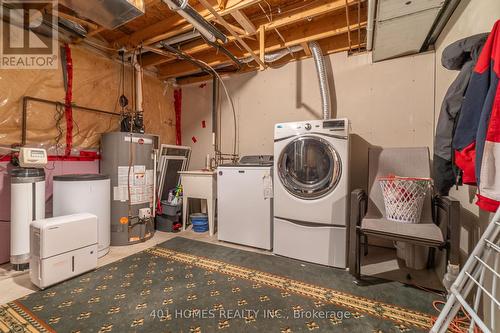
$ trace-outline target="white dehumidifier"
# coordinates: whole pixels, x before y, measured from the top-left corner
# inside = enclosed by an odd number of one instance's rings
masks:
[[[88,213],[82,213],[62,216],[39,220],[32,222],[30,228],[30,277],[32,282],[37,286],[42,289],[96,268],[97,267],[98,239],[97,232],[98,228],[96,216]]]

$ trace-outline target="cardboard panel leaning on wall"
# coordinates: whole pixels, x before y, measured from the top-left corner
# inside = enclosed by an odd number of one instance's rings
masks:
[[[26,95],[56,101],[64,101],[65,93],[61,64],[57,70],[0,70],[0,140],[2,146],[21,142],[21,121],[22,97]],[[73,102],[79,105],[119,113],[118,97],[121,93],[120,84],[120,64],[117,62],[78,46],[71,46],[73,65]],[[175,143],[175,119],[171,87],[163,83],[150,75],[144,74],[144,112],[146,131],[160,136],[163,143]],[[61,131],[56,128],[57,113],[54,106],[30,101],[28,108],[28,131],[27,136],[29,144],[43,144],[53,148],[56,143],[55,138],[62,134],[58,152],[64,149],[66,122],[65,117],[61,119]],[[97,148],[101,133],[119,129],[119,117],[112,116],[77,110],[73,110],[74,122],[73,143],[76,148]],[[132,79],[130,67],[126,67],[125,77],[125,92],[131,104],[131,87]]]

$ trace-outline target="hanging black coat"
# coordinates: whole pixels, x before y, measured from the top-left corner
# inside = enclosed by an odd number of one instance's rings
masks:
[[[460,73],[450,86],[445,96],[442,104],[437,126],[434,144],[434,154],[433,163],[435,187],[438,194],[443,195],[448,195],[450,189],[456,182],[456,172],[452,157],[453,155],[452,142],[455,128],[472,72],[480,53],[481,49],[489,35],[485,33],[465,38],[457,41],[446,47],[443,52],[441,61],[444,68],[451,70],[460,70]]]

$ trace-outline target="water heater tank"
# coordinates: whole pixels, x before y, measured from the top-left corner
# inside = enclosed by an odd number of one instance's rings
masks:
[[[10,171],[11,179],[11,221],[10,260],[15,270],[23,270],[29,268],[30,250],[30,224],[32,221],[45,218],[45,174],[43,169],[27,168],[17,168]]]
[[[106,175],[94,174],[70,174],[66,175],[54,176],[53,181],[53,212],[54,216],[61,216],[80,213],[90,213],[97,216],[98,220],[98,257],[102,257],[109,252],[110,240],[110,177]]]
[[[144,212],[143,208],[149,208],[153,213],[155,188],[155,165],[154,150],[158,148],[159,137],[153,135],[124,132],[113,132],[103,134],[101,138],[101,172],[109,175],[111,182],[111,246],[134,244],[150,238],[154,235],[154,223],[153,218],[140,216],[139,211]]]

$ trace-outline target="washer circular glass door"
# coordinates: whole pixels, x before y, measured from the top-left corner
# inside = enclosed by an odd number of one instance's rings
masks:
[[[279,157],[277,168],[279,177],[286,190],[293,195],[302,199],[317,199],[327,194],[335,188],[340,180],[342,167],[340,156],[330,143],[320,137],[312,136],[302,136],[297,138],[285,146]]]

